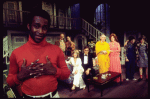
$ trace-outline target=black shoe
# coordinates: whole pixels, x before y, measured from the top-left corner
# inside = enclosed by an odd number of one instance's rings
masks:
[[[143,79],[141,78],[139,78],[138,81],[139,82]]]

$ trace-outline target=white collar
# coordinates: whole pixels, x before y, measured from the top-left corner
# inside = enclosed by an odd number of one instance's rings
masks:
[[[84,55],[85,57],[85,52]],[[87,55],[88,57],[88,54]]]

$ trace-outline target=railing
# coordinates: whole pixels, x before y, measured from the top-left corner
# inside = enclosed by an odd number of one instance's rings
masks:
[[[51,19],[51,24],[50,28],[54,28],[65,29],[80,29],[81,25],[80,24],[80,18],[72,18],[68,17],[56,16],[50,15]]]
[[[27,22],[27,16],[28,16],[30,12],[28,11],[24,11],[16,10],[4,9],[3,7],[3,25],[7,27],[12,26],[21,25],[25,24],[23,25],[27,24],[24,22]],[[50,15],[51,21],[50,29],[51,28],[66,29],[80,29],[81,25],[80,20],[80,18],[74,18],[66,17],[58,16]]]
[[[86,21],[87,20],[82,19],[82,29],[84,29],[87,33],[88,36],[93,36],[96,40],[97,42],[99,40],[99,36],[103,34],[105,33],[103,33],[99,30]]]
[[[26,18],[30,12],[26,11],[15,10],[5,9],[3,7],[3,25],[6,26],[20,25],[23,25],[23,22],[26,22]]]
[[[73,18],[67,17],[57,16],[51,15],[50,14],[51,22],[50,28],[62,29],[66,29],[70,30],[73,29],[77,30],[82,28],[83,29],[85,30],[89,37],[90,36],[91,36],[95,38],[97,42],[98,40],[100,35],[103,34],[104,34],[85,20],[80,18]],[[28,11],[24,11],[16,10],[4,9],[3,7],[3,25],[7,27],[12,26],[10,27],[18,25],[16,26],[19,26],[25,24],[23,25],[27,24],[24,22],[27,22],[27,16],[28,16],[30,12]],[[82,27],[81,24],[81,19],[82,21]]]

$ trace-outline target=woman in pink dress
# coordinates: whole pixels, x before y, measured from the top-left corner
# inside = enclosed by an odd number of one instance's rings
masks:
[[[115,72],[122,73],[121,69],[120,58],[120,43],[119,45],[118,40],[116,34],[112,33],[109,38],[111,42],[109,44],[110,48],[110,52],[109,56],[110,60],[110,64],[109,71]],[[115,80],[116,82],[120,82],[120,77]]]

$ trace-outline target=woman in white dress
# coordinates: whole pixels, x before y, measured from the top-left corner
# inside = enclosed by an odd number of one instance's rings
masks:
[[[73,85],[71,89],[74,90],[75,90],[75,87],[80,87],[81,90],[83,88],[84,90],[86,86],[83,80],[82,75],[84,71],[84,68],[83,70],[81,59],[79,57],[79,51],[78,50],[74,50],[73,54],[72,52],[73,57],[70,58],[69,63],[71,63],[73,67],[72,75],[73,73],[74,75]]]

